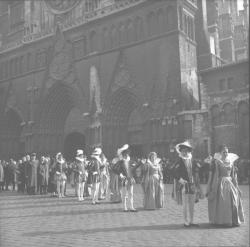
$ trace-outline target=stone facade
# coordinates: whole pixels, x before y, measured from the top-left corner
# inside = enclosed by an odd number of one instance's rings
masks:
[[[117,0],[98,0],[94,1],[75,1],[76,8],[58,5],[53,9],[42,1],[19,1],[1,1],[0,29],[2,33],[0,52],[0,114],[1,118],[0,149],[1,155],[8,157],[34,151],[40,153],[54,154],[59,151],[64,152],[68,158],[72,158],[76,148],[81,147],[88,152],[95,146],[101,145],[108,157],[112,157],[119,146],[125,143],[131,144],[134,155],[145,155],[151,150],[157,151],[161,156],[168,155],[172,146],[179,141],[189,138],[194,139],[197,155],[205,156],[209,151],[210,130],[207,124],[208,110],[203,109],[205,104],[200,84],[201,52],[202,39],[197,31],[197,14],[200,10],[199,5],[200,1],[182,0],[175,1]],[[7,9],[14,16],[10,26]],[[202,13],[199,20],[204,20]],[[210,52],[209,42],[207,48]],[[207,67],[212,67],[208,62]]]

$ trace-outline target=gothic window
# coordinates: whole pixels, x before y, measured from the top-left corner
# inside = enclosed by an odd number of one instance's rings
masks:
[[[17,26],[18,26],[23,23],[24,19],[24,10],[22,6],[19,4],[22,4],[22,1],[13,1],[13,3],[10,3],[9,8],[9,9],[10,27],[12,31],[15,30],[16,30]]]
[[[119,44],[122,45],[126,42],[126,36],[125,27],[123,23],[120,23],[119,28]]]
[[[183,15],[182,6],[179,6],[178,11],[179,9],[179,26],[180,30],[183,30]]]
[[[220,111],[218,106],[216,105],[211,108],[211,112],[212,122],[213,126],[218,126],[220,123]]]
[[[173,30],[175,25],[175,18],[176,14],[174,8],[172,6],[168,6],[170,7],[167,7],[166,16],[167,14],[167,29],[169,30]]]
[[[162,9],[160,9],[157,14],[157,24],[159,32],[160,33],[166,32],[165,31],[166,26],[164,13]]]
[[[108,29],[106,27],[103,29],[102,44],[103,42],[102,49],[105,50],[106,50],[110,48],[110,43]]]
[[[148,31],[148,35],[151,36],[155,34],[156,30],[156,19],[155,14],[154,12],[150,12],[147,17],[147,23]]]
[[[75,59],[79,59],[86,55],[86,37],[85,37],[81,38],[81,39],[74,42],[74,55]]]
[[[111,33],[111,38],[112,36],[111,40],[111,44],[112,48],[117,47],[119,42],[119,39],[117,29],[114,25],[111,30],[112,30]]]
[[[220,79],[219,82],[219,90],[223,91],[226,90],[226,79]]]
[[[97,33],[94,31],[93,30],[90,34],[90,53],[98,51],[98,44]]]
[[[191,139],[192,137],[192,120],[184,120],[184,138],[187,139]]]
[[[22,55],[19,60],[19,71],[21,75],[23,72],[23,55]]]
[[[223,108],[224,115],[225,119],[225,123],[227,124],[236,122],[235,121],[235,113],[232,105],[228,103],[224,105]]]
[[[133,42],[135,38],[135,32],[133,22],[130,20],[128,20],[127,24],[126,28],[127,26],[127,39],[128,43]]]
[[[144,26],[143,21],[141,17],[136,17],[135,22],[136,36],[136,40],[138,40],[138,41],[143,39],[144,37]]]
[[[233,77],[229,77],[231,78],[228,78],[227,85],[227,89],[232,89],[233,87],[234,82],[234,78]]]

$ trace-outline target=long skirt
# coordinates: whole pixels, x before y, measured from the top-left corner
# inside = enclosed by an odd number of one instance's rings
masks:
[[[222,177],[219,181],[217,190],[214,196],[208,197],[208,205],[209,217],[210,223],[214,224],[223,225],[233,226],[234,225],[238,225],[244,221],[244,215],[240,193],[233,183],[231,177]]]

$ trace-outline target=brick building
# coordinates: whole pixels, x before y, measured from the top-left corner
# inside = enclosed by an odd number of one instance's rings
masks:
[[[101,145],[108,157],[112,157],[117,147],[125,143],[131,143],[133,155],[144,155],[151,150],[155,150],[161,155],[168,155],[172,146],[177,142],[187,138],[193,139],[198,155],[204,156],[210,151],[211,135],[209,124],[209,111],[204,102],[204,86],[200,82],[203,71],[211,67],[216,67],[234,61],[235,57],[244,58],[246,47],[245,37],[246,31],[244,21],[237,37],[237,55],[232,48],[229,58],[224,56],[228,54],[224,39],[220,34],[224,27],[219,21],[212,23],[211,14],[219,17],[218,8],[224,9],[216,1],[172,0],[147,1],[143,0],[45,1],[9,1],[1,0],[0,5],[0,120],[0,152],[3,157],[17,156],[35,150],[39,153],[53,154],[58,151],[63,151],[68,158],[72,158],[76,148],[81,147],[88,151],[94,146]],[[241,16],[246,16],[247,3]],[[238,17],[237,7],[233,5],[236,9],[234,15]]]

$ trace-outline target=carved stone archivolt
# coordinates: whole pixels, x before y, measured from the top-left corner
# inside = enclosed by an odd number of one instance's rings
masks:
[[[45,5],[46,5],[49,10],[50,11],[54,14],[63,14],[70,11],[71,10],[77,6],[81,1],[82,0],[44,0]]]

